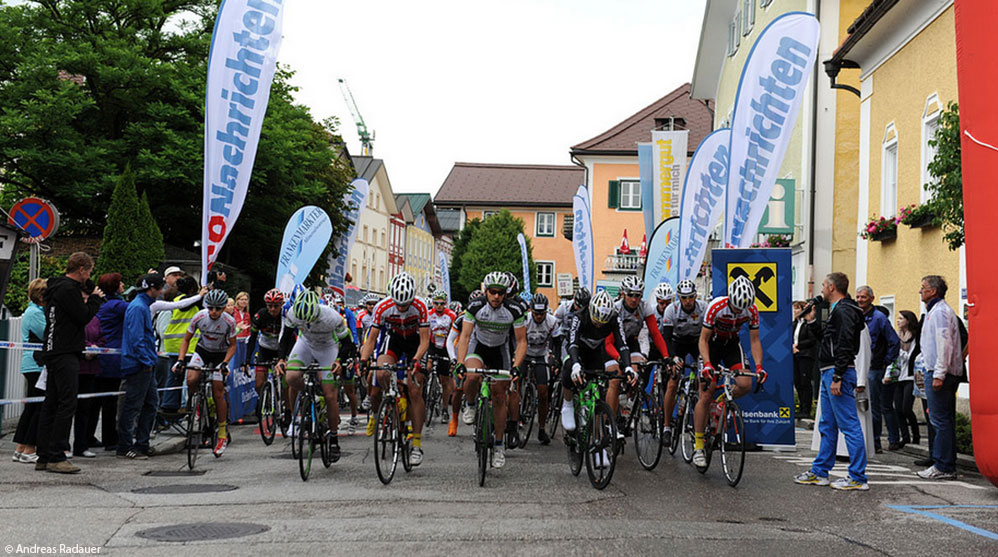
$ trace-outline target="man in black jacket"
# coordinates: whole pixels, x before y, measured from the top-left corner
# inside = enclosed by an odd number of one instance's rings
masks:
[[[59,473],[77,473],[81,470],[68,462],[63,449],[69,446],[69,433],[76,410],[80,361],[85,346],[84,330],[104,301],[103,293],[89,281],[94,264],[90,256],[81,251],[70,255],[65,276],[48,279],[45,297],[46,326],[44,331],[42,358],[47,371],[46,392],[39,419],[36,469]]]
[[[807,312],[797,316],[794,326],[793,344],[795,385],[799,402],[798,418],[809,418],[812,410],[812,403],[817,393],[817,388],[813,384],[816,366],[817,347],[821,334],[821,326],[816,317],[817,309],[812,305]],[[807,303],[801,309],[806,309]]]
[[[822,374],[820,399],[821,417],[818,426],[821,438],[819,451],[810,470],[795,477],[795,482],[808,485],[829,485],[828,474],[834,465],[839,431],[843,433],[850,457],[849,477],[839,479],[830,484],[833,488],[841,490],[869,490],[865,471],[867,460],[865,442],[858,415],[856,403],[856,392],[863,389],[857,386],[856,358],[865,324],[862,312],[857,304],[848,295],[848,279],[845,274],[836,272],[828,275],[822,283],[822,295],[831,304],[831,310],[824,329],[818,352],[818,361]]]

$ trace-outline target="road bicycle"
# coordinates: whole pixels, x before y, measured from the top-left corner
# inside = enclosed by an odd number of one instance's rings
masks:
[[[545,424],[545,428],[549,438],[553,439],[561,419],[562,394],[561,377],[560,379],[561,369],[557,362],[553,365],[549,364],[550,374],[548,397],[548,405],[547,418]]]
[[[491,384],[494,382],[511,380],[512,376],[510,371],[506,370],[478,369],[470,369],[466,372],[482,375],[483,380],[475,401],[476,413],[474,425],[474,436],[478,470],[478,485],[484,487],[487,470],[491,465],[495,442],[494,421],[494,411]]]
[[[705,434],[705,448],[706,466],[696,468],[701,473],[705,473],[709,467],[714,449],[720,451],[722,469],[728,484],[733,487],[738,484],[742,476],[745,461],[746,443],[742,412],[739,406],[733,399],[732,391],[734,378],[742,376],[749,377],[756,377],[755,373],[739,370],[732,370],[718,365],[713,375],[717,378],[719,393],[710,405],[709,422]],[[761,384],[756,384],[756,392],[761,388]],[[688,415],[693,413],[691,409],[687,409]]]
[[[690,463],[692,459],[695,435],[693,424],[693,411],[699,398],[698,368],[685,362],[682,368],[676,394],[677,398],[675,414],[672,420],[674,430],[669,448],[670,454],[675,454],[676,450],[682,445],[681,455],[685,462]]]
[[[432,366],[427,365],[427,379],[424,384],[422,392],[425,404],[425,426],[431,426],[432,422],[435,417],[447,417],[447,411],[445,407],[447,401],[442,400],[443,395],[442,388],[438,374],[436,370],[437,366],[449,366],[449,359],[445,357],[427,354],[425,358],[428,364],[432,362]]]
[[[534,366],[549,366],[544,361],[528,361],[524,363],[522,375],[517,385],[520,397],[518,418],[515,422],[516,432],[518,439],[516,447],[521,448],[525,447],[533,430],[538,408],[538,391],[534,374]],[[513,440],[512,432],[507,427],[507,436],[509,441]],[[507,446],[513,447],[512,443]]]
[[[258,367],[267,367],[266,379],[261,389],[258,403],[257,412],[259,419],[259,429],[261,437],[265,445],[271,445],[278,429],[282,429],[282,434],[286,436],[286,432],[283,427],[286,422],[287,407],[284,393],[285,383],[283,377],[279,377],[274,371],[275,360],[247,365],[250,369]]]
[[[583,370],[582,374],[586,381],[583,387],[574,394],[574,410],[577,430],[565,433],[565,441],[568,447],[570,470],[574,476],[580,473],[584,460],[589,479],[594,488],[601,490],[607,486],[612,478],[616,462],[616,450],[617,424],[614,415],[609,406],[603,399],[610,380],[619,378],[618,373],[601,370]]]
[[[214,447],[217,443],[217,419],[212,387],[212,375],[219,368],[215,363],[201,367],[195,366],[185,367],[186,370],[199,370],[199,378],[197,387],[190,393],[187,403],[187,438],[186,443],[188,468],[193,471],[197,460],[199,450],[204,446]]]
[[[332,465],[332,438],[328,434],[329,430],[325,399],[318,375],[320,371],[332,371],[336,366],[320,366],[314,362],[306,366],[288,366],[287,370],[301,370],[304,387],[298,394],[295,403],[295,409],[292,420],[292,430],[291,441],[297,455],[300,475],[303,481],[308,481],[315,449],[319,445],[321,461],[326,469]]]
[[[398,375],[406,373],[407,367],[403,362],[389,365],[367,367],[372,371],[384,370],[389,372],[389,384],[383,388],[381,403],[375,415],[376,425],[374,436],[374,458],[377,475],[382,483],[386,485],[392,481],[401,459],[405,472],[410,472],[412,468],[409,459],[412,448],[412,434],[407,415],[408,407],[405,389],[400,389]]]
[[[662,404],[664,391],[661,376],[662,369],[667,369],[667,362],[661,361],[636,362],[634,365],[639,368],[643,387],[635,390],[631,410],[629,415],[628,424],[634,439],[635,449],[639,462],[644,469],[651,471],[657,466],[661,456],[662,447],[661,438],[664,425],[664,417]]]

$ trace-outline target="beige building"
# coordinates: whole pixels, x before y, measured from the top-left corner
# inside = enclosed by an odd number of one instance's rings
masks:
[[[384,160],[361,156],[352,158],[359,177],[368,180],[370,187],[367,203],[360,215],[357,238],[349,257],[349,271],[353,279],[350,285],[362,292],[370,291],[382,294],[386,293],[389,270],[390,219],[398,210]]]

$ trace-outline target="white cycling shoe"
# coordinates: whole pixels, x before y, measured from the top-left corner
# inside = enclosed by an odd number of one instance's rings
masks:
[[[574,404],[570,403],[566,404],[563,403],[561,411],[561,420],[565,431],[570,432],[575,431],[576,427],[574,412]]]
[[[473,425],[475,421],[477,412],[474,406],[469,405],[465,407],[462,413],[462,421],[467,425]]]
[[[492,463],[492,467],[498,469],[503,467],[506,461],[505,456],[504,447],[498,446],[494,448]]]

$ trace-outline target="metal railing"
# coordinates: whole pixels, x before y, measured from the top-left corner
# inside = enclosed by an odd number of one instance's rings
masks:
[[[21,363],[23,351],[19,347],[2,350],[6,368],[3,392],[0,392],[0,398],[19,399],[24,397],[26,393],[26,382],[21,372]],[[6,338],[14,343],[22,341],[21,332],[21,317],[5,319],[8,329]],[[23,410],[24,404],[12,404],[1,407],[3,420],[13,419],[19,417]]]
[[[607,256],[604,266],[604,270],[609,271],[627,272],[632,271],[637,272],[643,263],[640,257],[636,254],[628,255],[611,255]]]

